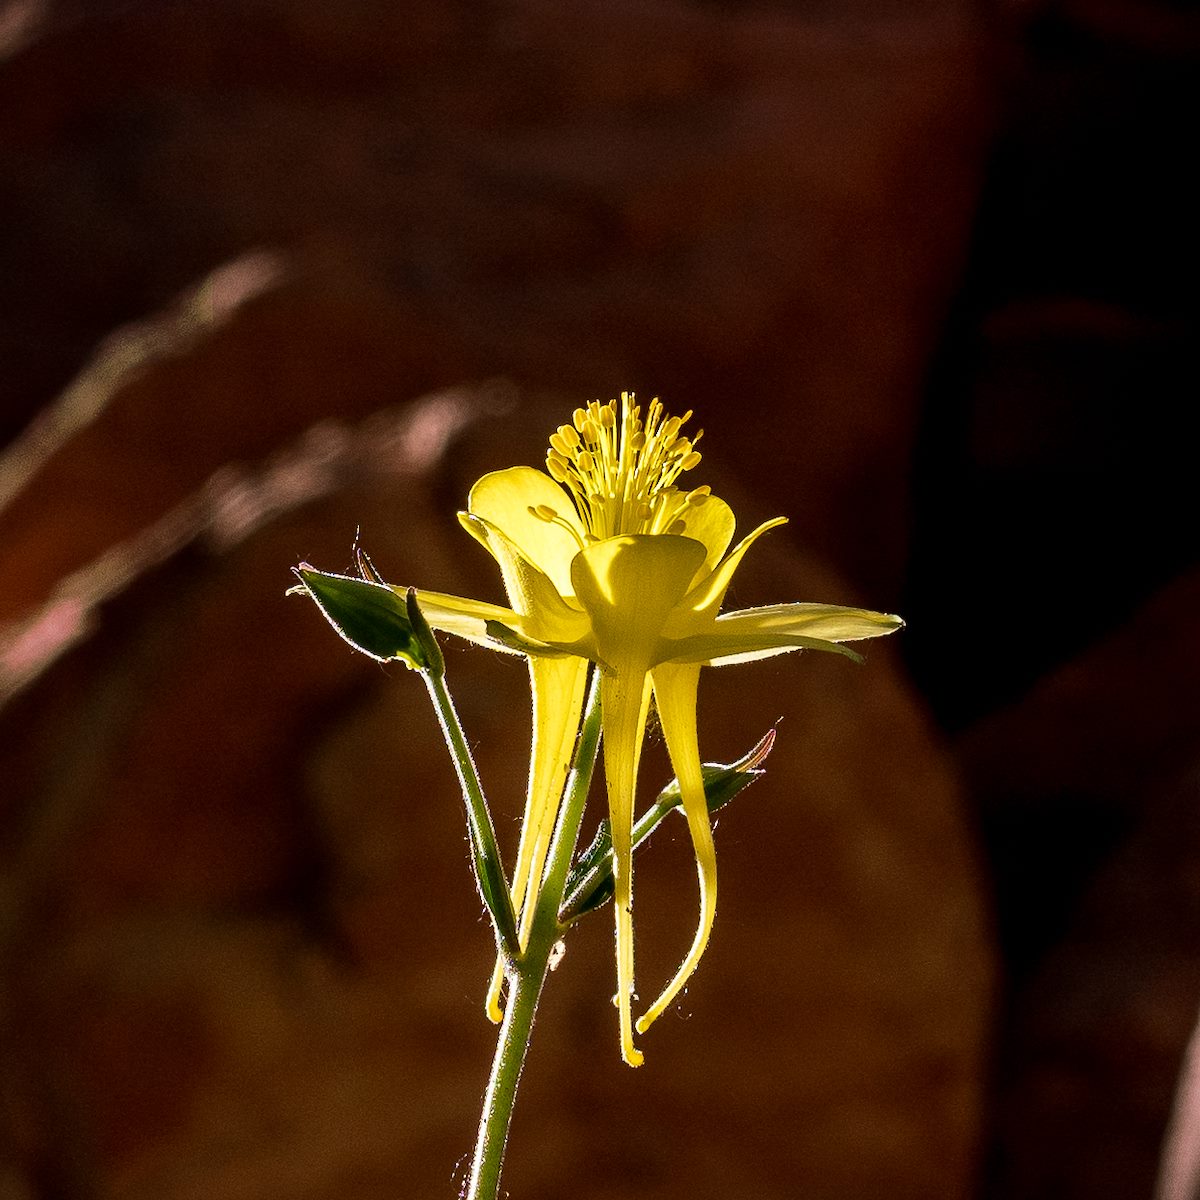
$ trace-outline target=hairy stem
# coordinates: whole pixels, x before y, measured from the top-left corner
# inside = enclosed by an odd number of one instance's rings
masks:
[[[520,1074],[525,1060],[539,998],[561,933],[558,916],[596,759],[600,735],[599,676],[595,676],[589,692],[572,769],[568,779],[525,952],[511,959],[508,974],[508,997],[483,1106],[472,1167],[464,1200],[497,1200],[503,1160]]]
[[[442,673],[427,670],[423,674],[459,779],[465,806],[472,853],[472,863],[478,888],[491,915],[498,944],[504,954],[511,957],[519,951],[515,915],[492,820],[470,749]]]

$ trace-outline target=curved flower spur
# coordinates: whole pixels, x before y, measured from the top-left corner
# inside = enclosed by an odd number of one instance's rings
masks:
[[[644,411],[625,393],[619,402],[593,403],[551,435],[545,473],[522,465],[486,475],[473,486],[461,524],[496,558],[511,607],[418,590],[421,609],[434,628],[528,658],[532,685],[534,730],[527,805],[512,888],[513,906],[521,912],[520,937],[527,938],[540,880],[581,716],[587,664],[594,661],[601,671],[603,750],[613,848],[618,1003],[622,1055],[631,1066],[640,1065],[631,1010],[634,982],[632,830],[639,762],[650,699],[655,700],[693,845],[699,878],[700,915],[694,940],[673,978],[635,1024],[643,1034],[672,1001],[694,971],[709,939],[716,905],[716,861],[697,740],[696,699],[699,670],[806,648],[859,657],[839,643],[887,635],[903,625],[899,617],[862,609],[811,603],[791,603],[719,613],[733,575],[751,544],[786,518],[767,520],[728,551],[736,522],[729,506],[703,486],[684,491],[676,481],[700,463],[699,434],[683,433],[691,414],[670,418],[656,399]],[[497,965],[487,1006],[494,1020],[501,1016],[502,963]]]

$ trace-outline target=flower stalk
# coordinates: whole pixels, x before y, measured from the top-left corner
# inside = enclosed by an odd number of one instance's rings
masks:
[[[524,1064],[540,994],[563,929],[557,916],[563,899],[597,755],[601,729],[598,673],[594,673],[571,771],[549,853],[544,881],[535,903],[526,950],[511,959],[507,969],[508,995],[485,1097],[465,1200],[495,1200],[520,1074]]]

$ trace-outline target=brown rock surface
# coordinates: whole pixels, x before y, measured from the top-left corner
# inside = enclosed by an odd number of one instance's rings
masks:
[[[734,455],[760,463],[764,495],[793,514],[804,538],[857,580],[894,588],[902,554],[905,510],[903,451],[911,442],[920,378],[963,249],[977,176],[986,96],[969,9],[960,3],[856,4],[820,11],[678,3],[559,6],[524,0],[489,7],[433,0],[344,6],[335,23],[322,3],[209,0],[132,6],[69,22],[50,4],[0,71],[0,152],[7,160],[0,197],[17,231],[0,262],[0,301],[13,317],[0,329],[12,414],[29,414],[82,363],[88,348],[117,325],[155,311],[218,264],[262,247],[275,254],[330,252],[373,268],[386,292],[418,321],[380,366],[380,380],[410,340],[461,346],[457,370],[415,375],[410,392],[497,373],[606,396],[625,386],[688,398]],[[334,401],[335,411],[355,411],[349,394]],[[250,371],[237,395],[258,385]],[[347,356],[360,344],[347,329]]]
[[[1022,703],[976,725],[961,746],[968,781],[983,803],[997,886],[1001,935],[1013,966],[1013,1012],[1000,1050],[999,1125],[989,1196],[1104,1200],[1151,1193],[1177,1078],[1200,1003],[1200,888],[1200,816],[1196,784],[1200,755],[1200,645],[1193,627],[1200,577],[1195,571],[1163,590],[1125,628],[1041,683]]]

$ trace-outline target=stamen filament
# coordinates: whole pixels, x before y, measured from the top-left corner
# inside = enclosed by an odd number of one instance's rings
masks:
[[[569,490],[584,528],[584,542],[630,533],[684,533],[681,514],[687,506],[701,504],[710,491],[705,485],[681,496],[674,484],[680,474],[698,465],[702,459],[695,447],[703,431],[689,439],[679,433],[692,414],[668,417],[660,401],[653,399],[643,413],[630,392],[621,394],[619,418],[616,401],[593,402],[573,413],[573,424],[561,426],[551,437],[546,467],[552,478]]]
[[[574,525],[568,521],[553,509],[546,505],[538,505],[527,508],[529,513],[543,522],[556,525],[566,530],[574,539],[581,550],[585,548],[586,542]]]

